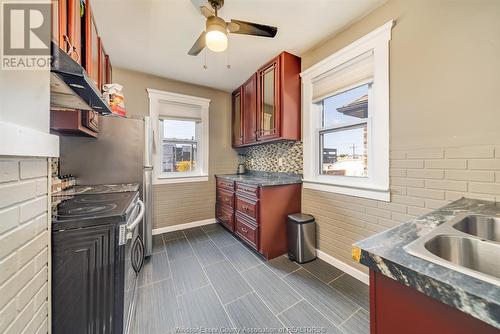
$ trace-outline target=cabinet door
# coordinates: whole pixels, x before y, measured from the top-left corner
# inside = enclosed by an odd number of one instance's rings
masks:
[[[98,41],[99,39],[98,45],[99,43],[98,63],[98,67],[99,87],[98,87],[100,91],[103,91],[103,86],[106,82],[106,76],[107,72],[106,63],[106,55],[103,44],[102,40],[99,36]]]
[[[87,2],[85,8],[85,68],[90,78],[94,83],[97,88],[99,84],[99,43],[98,34],[95,22],[93,16],[91,8],[88,1]]]
[[[242,90],[243,100],[242,108],[243,110],[243,143],[246,144],[255,143],[256,141],[256,79],[256,75],[253,75],[243,86]]]
[[[232,141],[233,147],[237,147],[243,144],[242,118],[242,107],[241,88],[238,88],[232,95]]]
[[[71,58],[80,64],[82,63],[81,48],[82,38],[81,19],[80,0],[68,0],[67,9],[67,45],[68,48],[67,51]]]
[[[52,235],[52,298],[53,302],[52,327],[53,334],[64,334],[69,333],[82,334],[91,333],[110,334],[115,332],[115,328],[122,320],[114,317],[114,301],[124,297],[115,294],[115,284],[119,284],[120,280],[115,280],[115,259],[118,255],[123,257],[123,254],[115,253],[115,227],[107,225],[55,232]]]
[[[66,52],[68,51],[68,45],[66,41],[67,35],[67,12],[68,10],[67,5],[67,0],[51,0],[52,10],[52,38],[59,47]]]
[[[112,66],[109,55],[106,55],[106,79],[105,84],[109,84],[112,83]]]
[[[279,127],[280,123],[280,97],[279,93],[280,89],[279,70],[279,56],[258,71],[257,96],[257,140],[268,140],[280,137]]]

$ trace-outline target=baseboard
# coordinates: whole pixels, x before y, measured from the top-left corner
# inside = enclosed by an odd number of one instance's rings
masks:
[[[202,226],[211,224],[216,223],[215,217],[210,219],[206,219],[204,220],[181,224],[169,226],[153,229],[152,234],[154,235],[161,234],[169,232],[181,230],[189,228]]]
[[[369,285],[369,275],[333,257],[318,249],[317,250],[317,257],[323,260],[333,266],[343,271],[353,277],[368,285]]]

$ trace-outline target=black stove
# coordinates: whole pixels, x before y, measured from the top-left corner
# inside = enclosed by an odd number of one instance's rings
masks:
[[[82,227],[104,223],[122,223],[126,221],[137,201],[138,197],[138,192],[119,192],[117,193],[93,194],[93,195],[59,196],[53,198],[52,221],[53,225],[53,229]]]

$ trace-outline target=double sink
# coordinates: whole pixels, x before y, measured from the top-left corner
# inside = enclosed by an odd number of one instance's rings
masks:
[[[442,224],[428,234],[417,239],[404,247],[408,253],[440,265],[500,286],[500,217],[472,214],[459,214],[454,218]]]

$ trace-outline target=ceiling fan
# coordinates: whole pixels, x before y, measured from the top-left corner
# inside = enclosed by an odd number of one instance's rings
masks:
[[[226,50],[228,41],[227,36],[228,33],[241,34],[266,37],[274,38],[277,32],[276,27],[232,19],[230,22],[225,22],[222,18],[218,17],[218,11],[224,4],[224,0],[207,0],[213,9],[213,10],[205,6],[200,6],[201,13],[206,17],[206,30],[202,32],[188,53],[189,55],[194,56],[198,55],[205,47],[215,52],[221,52]]]

